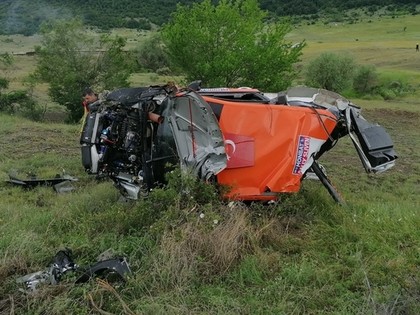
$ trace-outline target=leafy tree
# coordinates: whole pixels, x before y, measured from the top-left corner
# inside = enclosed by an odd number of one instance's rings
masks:
[[[290,29],[290,25],[285,23],[264,23],[267,13],[259,8],[257,0],[221,0],[215,7],[210,0],[205,0],[188,7],[179,5],[171,20],[162,30],[162,35],[173,65],[181,69],[186,75],[187,80],[202,80],[205,85],[212,86],[225,86],[244,85],[257,87],[269,90],[281,90],[289,86],[296,72],[293,66],[299,59],[304,44],[292,45],[283,39]]]
[[[156,34],[147,39],[142,45],[139,49],[137,55],[137,60],[140,66],[144,69],[152,71],[157,72],[161,69],[168,67],[169,63],[167,53],[165,50],[164,45],[161,38],[159,33]]]
[[[96,75],[93,86],[94,84],[105,89],[110,89],[123,86],[128,86],[129,82],[128,81],[129,77],[134,70],[134,58],[131,53],[123,50],[126,43],[126,40],[121,37],[112,38],[107,35],[103,35],[100,40],[100,51],[103,51],[93,62]]]
[[[355,63],[352,57],[344,55],[340,55],[332,53],[323,53],[309,63],[306,69],[305,84],[316,87],[322,88],[340,93],[346,89],[351,87],[354,75]]]
[[[132,70],[130,59],[124,51],[125,41],[121,38],[112,38],[108,36],[102,37],[97,44],[93,38],[88,36],[81,21],[76,20],[56,21],[42,26],[42,46],[35,47],[38,58],[35,76],[42,81],[49,83],[49,95],[56,102],[65,106],[69,112],[69,121],[75,121],[79,120],[83,112],[81,104],[81,93],[85,87],[94,87],[98,89],[111,89],[128,85],[128,79]]]

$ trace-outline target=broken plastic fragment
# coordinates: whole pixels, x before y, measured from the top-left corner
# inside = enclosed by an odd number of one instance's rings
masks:
[[[105,260],[97,263],[93,265],[86,269],[84,273],[76,281],[76,283],[81,283],[89,281],[91,278],[99,276],[107,278],[117,275],[116,276],[124,281],[126,274],[131,273],[131,271],[125,258],[120,257],[118,258]]]
[[[131,271],[125,258],[121,257],[100,261],[86,268],[79,268],[78,264],[75,264],[72,258],[72,253],[70,249],[63,250],[60,250],[55,256],[51,265],[44,270],[29,274],[19,278],[15,282],[25,285],[25,292],[33,292],[37,290],[40,284],[57,285],[61,280],[63,275],[69,271],[78,271],[82,269],[82,275],[77,279],[75,283],[83,283],[88,281],[94,277],[101,277],[109,280],[115,276],[117,277],[117,280],[125,280],[126,275],[131,272]]]
[[[55,256],[53,262],[47,269],[26,275],[17,279],[17,283],[25,284],[27,291],[36,291],[36,290],[40,284],[50,284],[54,285],[58,283],[61,279],[62,275],[69,271],[77,270],[78,266],[72,261],[72,253],[70,249],[66,249],[64,250],[60,250]]]
[[[55,178],[47,179],[39,179],[33,174],[27,179],[19,179],[16,172],[11,171],[9,174],[9,179],[7,182],[14,185],[29,189],[33,188],[37,186],[52,186],[57,193],[63,193],[72,191],[76,188],[70,183],[79,180],[74,177],[65,174],[61,176],[58,173]]]

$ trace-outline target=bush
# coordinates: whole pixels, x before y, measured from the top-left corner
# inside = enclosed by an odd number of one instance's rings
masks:
[[[24,90],[18,90],[7,93],[0,93],[0,111],[10,114],[16,114],[28,118],[32,120],[39,121],[43,119],[45,113],[45,109],[41,108],[34,100],[28,92]]]
[[[17,114],[33,120],[42,120],[44,116],[45,110],[40,107],[33,99],[31,93],[31,89],[27,90],[19,90],[7,92],[2,91],[9,87],[9,80],[5,77],[0,77],[0,112],[4,112],[10,114]],[[0,65],[2,70],[6,73],[10,71],[11,67],[14,63],[13,56],[7,53],[0,55]]]
[[[381,97],[383,97],[384,100],[390,100],[395,99],[397,95],[396,94],[393,90],[382,87],[381,87],[378,92]]]
[[[155,73],[162,76],[169,75],[173,72],[167,67],[162,67],[164,68],[160,68],[156,69]]]
[[[353,81],[355,65],[354,59],[349,56],[342,56],[332,53],[324,53],[309,63],[306,70],[306,78],[305,83],[306,85],[325,89],[339,93],[351,87]]]
[[[356,92],[360,94],[367,94],[372,92],[378,85],[378,75],[376,71],[376,68],[372,65],[367,65],[365,66],[360,66],[356,71],[356,73],[353,82],[353,87]]]
[[[411,85],[405,82],[398,80],[392,80],[394,81],[390,81],[382,83],[377,89],[377,93],[381,96],[386,100],[391,100],[409,93],[413,93],[416,89]]]
[[[9,84],[9,81],[8,80],[4,78],[0,78],[0,89],[4,89],[8,88]]]

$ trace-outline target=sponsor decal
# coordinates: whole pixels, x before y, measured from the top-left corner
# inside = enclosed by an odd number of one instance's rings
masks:
[[[293,174],[302,174],[302,170],[305,165],[307,162],[310,156],[310,137],[306,136],[299,136],[297,151],[296,158],[293,170]]]
[[[226,88],[220,87],[222,88],[202,88],[197,92],[200,93],[208,93],[227,92],[233,92],[231,93],[240,92],[259,92],[259,90],[257,89],[247,87],[233,88]]]
[[[198,91],[201,92],[225,92],[231,90],[228,88],[202,88]]]

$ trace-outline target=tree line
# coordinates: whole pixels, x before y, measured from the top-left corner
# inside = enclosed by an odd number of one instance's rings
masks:
[[[154,25],[161,26],[169,20],[171,15],[176,9],[178,3],[182,5],[190,5],[201,1],[187,0],[154,0],[144,1],[122,0],[91,0],[87,1],[81,0],[1,0],[0,5],[0,34],[18,34],[31,35],[38,32],[41,24],[46,20],[78,17],[87,25],[104,30],[115,28],[127,28],[147,30],[151,29]],[[259,0],[261,9],[268,11],[271,17],[310,15],[315,15],[333,10],[338,12],[359,7],[377,8],[387,6],[405,7],[410,12],[416,13],[415,7],[419,0],[355,0],[351,1],[331,0]],[[217,4],[220,0],[212,0],[212,4]]]
[[[414,7],[415,12],[415,6],[420,2],[415,0],[354,0],[350,1],[332,0],[285,0],[281,1],[273,0],[260,0],[261,8],[269,11],[278,16],[286,16],[309,15],[318,14],[322,12],[328,12],[332,10],[340,12],[347,10],[365,7],[368,8],[377,8],[389,6],[394,6],[399,7],[403,6],[410,10]]]

